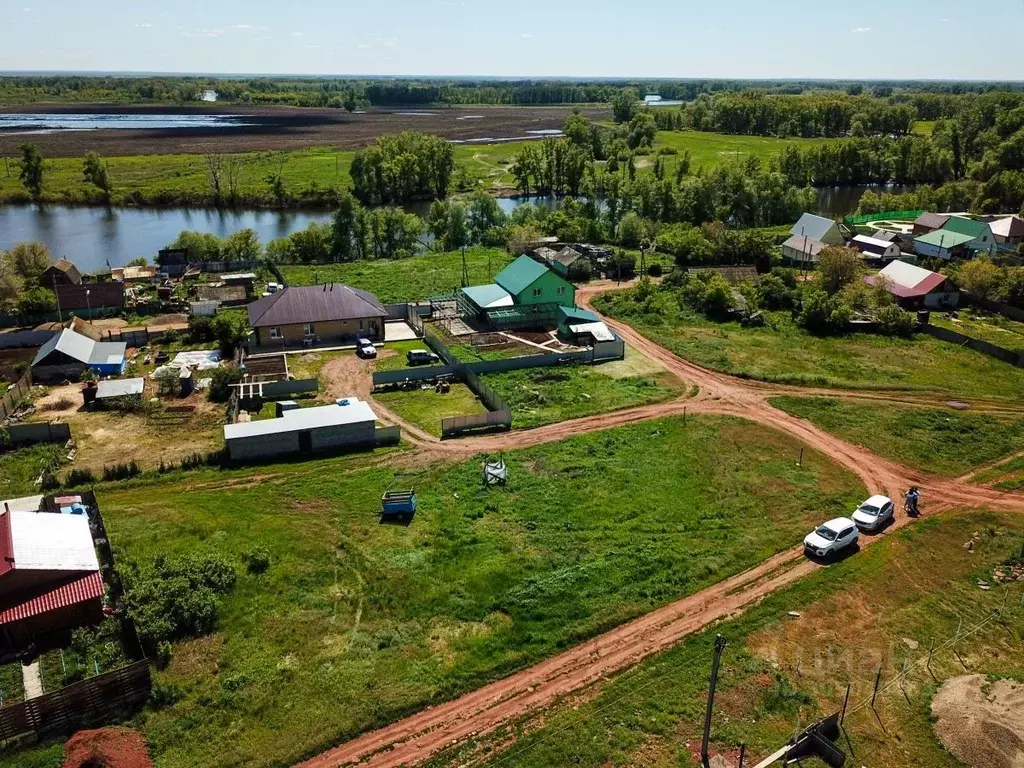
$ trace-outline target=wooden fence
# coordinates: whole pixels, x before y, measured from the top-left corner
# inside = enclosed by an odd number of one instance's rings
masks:
[[[122,719],[143,706],[149,697],[152,685],[149,662],[139,661],[126,666],[67,686],[58,691],[5,707],[0,708],[0,742],[31,732],[42,738],[54,735],[70,733],[83,727],[102,725],[117,719]]]
[[[7,419],[13,414],[16,404],[23,396],[27,394],[32,385],[31,368],[17,382],[10,387],[0,400],[0,420]]]

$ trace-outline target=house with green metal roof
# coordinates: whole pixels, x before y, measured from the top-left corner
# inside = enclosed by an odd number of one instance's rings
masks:
[[[575,307],[575,286],[551,269],[526,255],[522,255],[498,273],[492,284],[462,288],[457,297],[460,312],[464,315],[474,317],[480,322],[496,328],[553,327],[559,323],[558,309]]]
[[[950,216],[943,227],[939,231],[971,236],[971,240],[967,243],[966,248],[973,252],[993,252],[996,248],[995,239],[989,223],[958,216]]]
[[[970,234],[963,234],[943,229],[939,229],[920,236],[914,239],[914,249],[919,256],[948,259],[959,256],[967,256],[969,252],[969,244],[975,240],[974,236]]]

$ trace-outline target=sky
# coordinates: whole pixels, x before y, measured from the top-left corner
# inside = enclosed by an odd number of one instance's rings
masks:
[[[992,0],[970,3],[959,0],[699,0],[305,0],[132,0],[0,0],[0,71],[70,70],[220,73],[542,76],[665,78],[978,79],[1024,80],[1024,0]]]

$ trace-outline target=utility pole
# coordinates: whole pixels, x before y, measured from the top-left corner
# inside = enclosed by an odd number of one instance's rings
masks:
[[[57,290],[55,274],[51,276],[58,312],[59,318],[59,322],[62,326],[63,323],[61,306],[60,305],[59,292],[58,294]]]
[[[706,768],[710,768],[710,758],[708,752],[708,744],[710,735],[715,693],[717,685],[721,655],[726,645],[726,639],[720,634],[716,636],[714,647],[714,655],[710,679],[709,692],[702,740],[701,753],[702,765]]]

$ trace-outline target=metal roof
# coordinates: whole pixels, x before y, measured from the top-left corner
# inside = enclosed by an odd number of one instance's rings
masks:
[[[902,298],[914,298],[924,296],[942,286],[949,279],[941,274],[898,260],[892,262],[879,272],[878,277],[872,276],[865,278],[869,284],[876,284],[879,278],[884,278],[887,283],[891,293]]]
[[[944,229],[938,229],[918,237],[913,241],[916,243],[922,243],[946,249],[957,247],[963,245],[975,239],[974,235],[960,233]]]
[[[828,232],[833,228],[837,228],[836,222],[830,219],[819,216],[809,213],[804,213],[790,231],[791,235],[803,237],[804,236],[815,240],[822,241]]]
[[[482,309],[492,308],[504,306],[512,306],[514,302],[512,297],[507,291],[497,284],[489,284],[462,288],[462,292],[475,304]]]
[[[251,327],[255,328],[378,317],[387,317],[387,312],[373,294],[338,283],[315,286],[287,286],[283,289],[249,304],[247,308]]]
[[[883,254],[893,247],[893,242],[864,235],[856,235],[851,242],[857,246],[859,250],[879,254]]]
[[[317,407],[303,408],[285,411],[281,417],[263,420],[224,425],[224,434],[225,440],[255,437],[267,435],[366,422],[375,422],[378,418],[368,404],[355,397],[341,398],[337,404]],[[339,404],[347,401],[347,405]]]
[[[1024,219],[1016,215],[1012,215],[1007,217],[999,219],[990,223],[990,228],[994,235],[998,235],[1005,238],[1016,237],[1024,237]]]
[[[144,391],[145,382],[143,378],[124,379],[106,380],[99,382],[96,394],[96,399],[100,400],[110,398],[138,395],[142,395]]]
[[[805,253],[811,257],[817,257],[820,252],[827,246],[818,240],[810,237],[805,237],[798,234],[790,237],[783,243],[783,247],[787,247],[800,252],[801,254]]]
[[[64,583],[57,586],[48,585],[37,589],[13,593],[0,603],[0,625],[16,622],[54,610],[102,598],[104,593],[104,584],[99,570],[85,575],[73,577]]]
[[[914,225],[931,229],[938,229],[942,228],[950,217],[946,214],[941,214],[926,212],[920,215],[914,222]]]
[[[94,571],[99,569],[87,516],[36,512],[12,511],[3,515],[4,519],[0,524],[0,547],[4,550],[0,555],[11,570],[82,571]]]
[[[559,307],[559,313],[567,320],[575,320],[584,323],[600,322],[600,318],[596,313],[576,307],[571,308],[567,307]]]
[[[495,278],[496,283],[511,294],[516,295],[522,292],[535,282],[543,275],[550,270],[545,266],[526,255],[522,255],[499,272]]]
[[[941,231],[958,233],[964,235],[970,235],[972,239],[983,236],[991,231],[987,223],[957,216],[950,216]]]
[[[60,334],[55,336],[40,348],[31,365],[36,366],[54,351],[60,352],[67,356],[84,364],[99,364],[120,363],[124,358],[127,346],[125,342],[97,342],[70,329],[64,329]]]
[[[594,322],[570,325],[570,330],[575,334],[589,334],[593,337],[595,341],[614,341],[615,337],[603,321]]]

